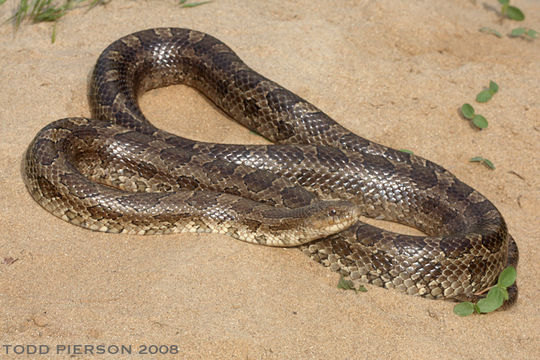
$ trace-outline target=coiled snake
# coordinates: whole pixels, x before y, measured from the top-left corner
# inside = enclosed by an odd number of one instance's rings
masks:
[[[250,69],[228,46],[209,35],[188,29],[162,28],[141,31],[119,39],[106,48],[97,61],[90,84],[89,97],[93,119],[67,118],[52,123],[40,131],[27,149],[23,172],[28,190],[36,201],[53,214],[74,224],[98,231],[148,234],[183,232],[218,232],[255,243],[280,246],[299,246],[311,258],[352,279],[431,298],[470,299],[478,292],[493,284],[499,272],[508,264],[517,265],[517,248],[499,211],[486,198],[441,167],[425,159],[371,142],[348,131],[310,103]],[[180,83],[196,88],[232,118],[272,141],[275,145],[230,145],[197,142],[170,134],[155,127],[144,117],[138,105],[137,95],[150,89]],[[392,233],[358,221],[358,215],[393,221],[419,229],[428,236],[415,236]],[[510,292],[512,302],[517,296],[516,286]]]

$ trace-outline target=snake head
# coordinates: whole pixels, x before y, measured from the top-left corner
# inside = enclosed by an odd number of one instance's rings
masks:
[[[343,200],[332,200],[328,201],[322,201],[312,205],[313,209],[309,209],[304,221],[303,231],[306,242],[332,235],[341,231],[351,226],[358,220],[359,212],[358,207],[351,202]]]

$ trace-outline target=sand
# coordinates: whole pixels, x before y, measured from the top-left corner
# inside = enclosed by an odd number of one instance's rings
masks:
[[[245,1],[219,0],[199,7],[183,10],[173,1],[113,1],[90,11],[76,10],[58,23],[56,43],[50,44],[51,24],[23,25],[17,33],[9,24],[0,25],[0,170],[0,358],[26,358],[12,354],[16,344],[47,345],[50,353],[32,358],[55,358],[57,345],[130,345],[134,354],[149,345],[165,345],[166,355],[139,355],[146,358],[343,359],[417,358],[422,359],[531,359],[540,357],[540,244],[538,240],[540,199],[540,67],[540,40],[500,38],[477,31],[485,25],[506,33],[521,23],[499,20],[496,1],[295,1],[283,0]],[[338,275],[316,263],[297,250],[255,246],[217,235],[128,236],[98,233],[79,228],[53,217],[33,201],[25,189],[20,172],[21,157],[31,140],[43,126],[61,117],[90,115],[86,95],[88,76],[100,52],[112,41],[133,31],[160,26],[188,27],[213,34],[234,49],[251,67],[310,101],[357,134],[389,146],[408,149],[442,165],[487,196],[503,214],[522,254],[518,268],[519,300],[511,310],[461,319],[452,313],[453,303],[413,297],[368,285],[367,294],[337,290]],[[265,142],[223,115],[192,89],[176,86],[150,92],[141,99],[142,109],[157,126],[194,139],[235,143]],[[458,108],[467,101],[489,120],[489,128],[479,132],[458,114]],[[523,25],[540,30],[540,2],[523,0],[516,4],[528,15]],[[501,89],[487,105],[474,103],[475,95],[492,80],[497,82]],[[496,171],[467,160],[481,154],[495,163]],[[8,19],[17,2],[12,0],[0,7],[0,21]],[[75,358],[130,358],[136,355],[86,355]],[[60,356],[69,357],[66,348]]]

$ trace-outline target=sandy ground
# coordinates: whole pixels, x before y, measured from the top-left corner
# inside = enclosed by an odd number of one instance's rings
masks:
[[[538,240],[540,199],[540,67],[540,40],[500,38],[476,31],[485,25],[507,34],[517,23],[498,21],[497,1],[316,1],[304,0],[222,1],[184,10],[173,1],[112,1],[108,6],[73,12],[58,24],[56,43],[50,44],[51,24],[26,25],[15,33],[10,25],[0,25],[0,155],[0,346],[0,358],[11,358],[5,345],[28,344],[51,346],[49,354],[38,358],[52,358],[57,345],[131,345],[134,354],[145,345],[177,345],[183,358],[299,359],[439,358],[444,359],[540,359],[540,244]],[[45,212],[29,197],[20,175],[21,157],[38,129],[61,117],[90,115],[86,97],[87,78],[98,55],[112,41],[133,31],[160,26],[187,27],[211,33],[232,47],[253,68],[311,101],[356,133],[389,146],[408,149],[439,163],[487,196],[501,210],[520,249],[519,278],[520,298],[512,310],[462,319],[452,314],[452,303],[407,296],[369,285],[367,293],[356,294],[335,289],[339,276],[295,250],[258,247],[218,235],[134,236],[95,233],[66,223]],[[228,119],[192,89],[178,86],[149,92],[140,100],[144,111],[159,127],[196,139],[254,144],[263,140]],[[456,111],[465,102],[470,102],[491,122],[488,129],[480,132],[472,128]],[[528,15],[524,25],[540,30],[540,2],[523,0],[517,5]],[[501,89],[488,104],[475,104],[474,97],[491,80],[496,80]],[[498,168],[493,171],[467,160],[480,154],[492,160]],[[0,22],[9,17],[17,2],[9,1],[0,8]],[[167,359],[174,355],[146,356]]]

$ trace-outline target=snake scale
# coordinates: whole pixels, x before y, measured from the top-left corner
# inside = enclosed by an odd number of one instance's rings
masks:
[[[29,146],[23,162],[25,183],[32,197],[49,212],[71,223],[94,230],[118,233],[155,234],[179,232],[216,232],[254,243],[278,246],[296,246],[313,259],[351,279],[430,298],[462,300],[477,298],[477,293],[495,282],[500,271],[507,265],[517,265],[518,249],[500,213],[490,201],[440,166],[420,157],[383,146],[353,134],[310,103],[252,70],[228,46],[211,36],[194,30],[174,28],[159,28],[141,31],[119,39],[105,49],[95,65],[89,87],[89,96],[92,118],[67,118],[51,123],[40,131]],[[148,90],[173,84],[185,84],[198,90],[229,116],[274,143],[270,145],[240,145],[197,142],[168,133],[153,126],[142,113],[138,105],[138,96]],[[416,228],[427,235],[421,236],[398,234],[361,222],[358,215],[396,222]],[[515,284],[510,290],[510,304],[518,297]]]

